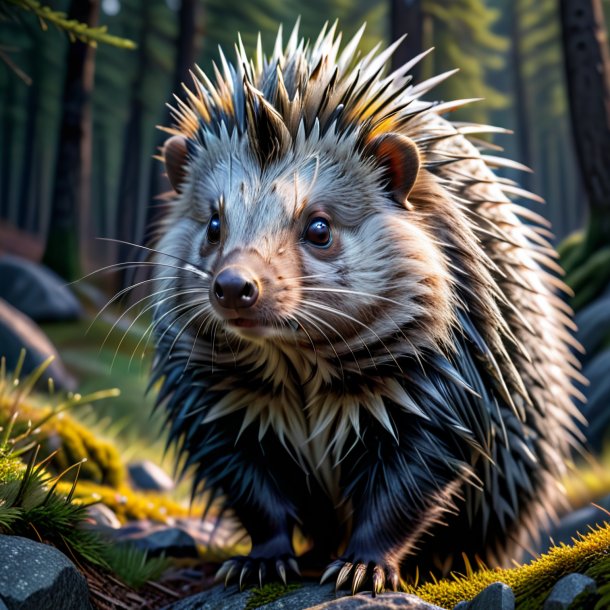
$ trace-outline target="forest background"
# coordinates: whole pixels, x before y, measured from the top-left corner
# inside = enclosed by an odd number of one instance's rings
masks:
[[[147,228],[164,203],[159,197],[170,189],[158,160],[153,158],[167,135],[156,126],[172,124],[168,103],[174,103],[173,92],[184,98],[181,83],[191,84],[189,72],[195,63],[211,75],[220,44],[230,58],[239,32],[247,50],[254,51],[258,31],[269,54],[280,23],[287,35],[299,17],[301,34],[314,40],[325,21],[338,21],[347,41],[365,21],[368,25],[361,46],[363,52],[409,33],[394,58],[397,65],[429,48],[436,47],[413,71],[416,81],[459,67],[459,72],[436,87],[431,94],[435,100],[483,98],[458,110],[451,119],[487,123],[514,131],[514,135],[495,133],[488,145],[504,150],[495,153],[530,166],[532,174],[505,167],[499,173],[544,198],[549,203],[519,201],[551,221],[554,244],[586,226],[592,199],[578,164],[568,92],[559,0],[336,0],[304,2],[272,0],[53,0],[49,6],[93,27],[105,26],[118,44],[104,44],[104,31],[94,29],[93,46],[73,41],[48,18],[41,21],[34,13],[41,5],[31,0],[0,0],[0,253],[11,253],[49,266],[68,282],[110,265],[143,259],[146,254],[124,243],[146,244]],[[122,267],[114,273],[93,275],[72,285],[87,312],[78,322],[42,324],[83,393],[117,385],[123,394],[106,407],[82,413],[89,424],[123,439],[126,452],[159,455],[159,419],[143,429],[141,423],[152,406],[152,397],[144,398],[150,359],[148,344],[149,314],[132,306],[144,293],[135,289],[126,303],[104,307],[113,294],[143,278]],[[602,398],[591,401],[597,449],[610,428],[606,395],[610,382],[605,372],[610,356],[610,330],[598,326],[594,315],[588,316],[597,342],[587,356],[606,385],[592,387]],[[585,295],[580,307],[599,295],[607,284],[610,243],[592,243],[571,258]],[[579,88],[581,104],[599,105],[603,93],[586,82]],[[591,225],[610,234],[610,194],[601,204],[606,207]],[[589,141],[607,151],[609,139],[601,132]],[[605,12],[606,31],[610,18],[610,0],[595,1]],[[610,491],[610,475],[599,485]],[[25,11],[16,6],[25,4],[36,10]]]
[[[556,0],[423,0],[402,5],[417,4],[420,14],[407,20],[394,18],[397,8],[388,1],[342,0],[301,2],[212,0],[105,0],[101,2],[54,1],[52,7],[107,26],[111,34],[129,39],[138,46],[132,50],[100,43],[91,59],[90,105],[85,108],[91,126],[82,145],[84,171],[88,184],[80,192],[77,210],[65,210],[58,157],[64,115],[69,44],[67,37],[53,28],[44,32],[35,18],[25,13],[0,21],[0,51],[19,72],[0,62],[0,237],[13,242],[4,249],[20,250],[32,259],[48,258],[65,275],[73,275],[124,259],[125,249],[116,243],[96,241],[94,237],[116,238],[141,244],[154,210],[155,197],[168,188],[161,175],[161,164],[152,158],[165,135],[154,126],[171,124],[166,103],[173,101],[172,93],[182,94],[180,83],[191,83],[188,72],[196,62],[209,74],[219,44],[230,54],[239,31],[247,49],[253,51],[260,30],[265,48],[271,50],[278,23],[289,32],[299,15],[303,35],[314,39],[325,20],[337,19],[347,38],[366,21],[367,27],[362,46],[364,52],[381,40],[386,43],[409,29],[411,33],[397,55],[397,61],[434,46],[414,76],[422,79],[457,67],[461,71],[433,91],[435,99],[484,98],[458,112],[456,119],[494,124],[514,131],[514,135],[495,136],[494,140],[510,157],[532,168],[534,173],[517,175],[522,185],[542,196],[549,204],[535,208],[551,221],[558,240],[582,225],[588,208],[574,153],[565,85],[559,15]],[[79,260],[71,260],[75,237],[79,236]],[[15,229],[26,233],[27,240],[15,239]],[[55,252],[44,252],[48,236]],[[604,8],[610,12],[610,2],[604,0]]]

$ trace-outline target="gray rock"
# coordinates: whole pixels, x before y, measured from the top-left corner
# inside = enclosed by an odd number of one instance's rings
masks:
[[[373,598],[370,593],[361,593],[355,596],[351,596],[345,591],[341,591],[337,594],[332,584],[320,585],[316,582],[305,582],[298,589],[288,592],[283,596],[270,603],[260,606],[261,610],[302,610],[306,609],[319,610],[385,609],[418,610],[443,610],[438,607],[427,603],[413,595],[398,593],[386,593]],[[252,589],[240,592],[237,586],[231,586],[226,589],[220,584],[214,588],[178,602],[164,610],[243,610],[248,600],[254,594]]]
[[[53,547],[16,536],[0,535],[0,610],[3,606],[10,610],[87,610],[91,608],[86,580],[67,557]]]
[[[22,371],[22,378],[32,371],[50,356],[54,356],[54,360],[47,368],[41,379],[45,386],[48,378],[52,377],[56,387],[60,389],[73,390],[76,384],[65,368],[55,348],[48,338],[36,324],[28,317],[0,298],[0,337],[1,355],[5,356],[8,370],[14,369],[22,349],[27,349]]]
[[[36,321],[64,321],[78,319],[82,314],[82,309],[78,300],[67,286],[64,280],[48,268],[19,257],[5,254],[0,257],[0,296],[10,304]]]
[[[571,604],[578,595],[586,591],[591,592],[596,592],[596,582],[591,578],[582,574],[574,573],[561,578],[554,586],[544,603],[543,610],[565,610],[569,608]]]
[[[610,284],[607,290],[582,309],[575,314],[574,321],[578,328],[576,332],[575,337],[583,347],[586,354],[593,354],[595,350],[599,347],[610,328]],[[583,359],[587,360],[586,355]]]
[[[87,507],[87,511],[88,519],[84,525],[89,528],[96,529],[116,529],[121,528],[121,523],[115,513],[108,507],[103,504],[99,503]]]
[[[545,553],[553,546],[551,540],[557,545],[561,543],[572,544],[572,538],[576,538],[579,533],[584,534],[589,531],[589,526],[593,526],[601,523],[607,520],[607,514],[604,509],[610,511],[610,494],[601,499],[594,501],[600,508],[593,506],[587,506],[573,511],[564,516],[556,525],[549,530],[541,540],[536,551],[539,553]]]
[[[233,522],[222,519],[218,522],[216,518],[211,517],[203,520],[196,518],[181,518],[175,519],[175,526],[185,531],[192,536],[198,545],[204,547],[227,548],[235,545],[238,540],[243,537],[243,532],[238,525]]]
[[[181,531],[189,538],[182,538],[193,549],[199,547],[224,549],[233,545],[243,536],[243,532],[237,528],[233,522],[223,519],[219,522],[212,517],[202,521],[198,518],[179,518],[168,520],[167,524],[146,520],[131,521],[117,529],[105,528],[104,533],[111,536],[117,542],[129,542],[137,540],[143,547],[151,542],[146,537],[154,533],[153,541],[157,542],[163,530],[170,530],[174,532],[167,535],[170,540],[177,536],[176,531]],[[188,556],[196,556],[189,552]]]
[[[606,349],[593,355],[583,367],[583,374],[589,381],[589,385],[581,389],[586,398],[586,403],[580,407],[587,420],[588,426],[583,427],[588,442],[596,452],[601,452],[604,443],[604,439],[610,423],[609,409],[610,405],[610,378],[608,374],[610,367],[610,349]]]
[[[153,524],[150,528],[138,531],[137,529],[131,528],[121,529],[116,532],[115,541],[128,543],[142,550],[147,551],[149,556],[158,556],[163,554],[169,557],[188,558],[186,557],[196,558],[199,556],[196,543],[192,536],[180,528],[159,524]]]
[[[483,590],[469,602],[464,601],[457,604],[453,610],[514,610],[515,606],[515,598],[512,589],[504,583],[497,582],[488,586]]]
[[[128,464],[128,472],[133,488],[146,491],[170,491],[174,489],[175,484],[171,477],[161,468],[157,465],[150,461],[145,460]]]
[[[358,609],[367,610],[385,609],[390,610],[398,609],[403,610],[444,610],[437,606],[426,602],[414,595],[402,593],[386,593],[372,597],[371,593],[361,593],[354,596],[347,596],[317,605],[312,607],[311,610],[354,610]],[[287,608],[291,607],[287,605],[285,606],[276,606],[279,608]],[[271,608],[272,604],[264,607],[265,608]]]

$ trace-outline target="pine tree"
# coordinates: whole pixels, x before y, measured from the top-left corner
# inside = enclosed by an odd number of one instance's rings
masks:
[[[47,242],[43,260],[47,265],[68,280],[75,280],[79,275],[85,251],[83,239],[89,232],[91,157],[91,131],[90,98],[93,85],[94,65],[94,48],[85,42],[77,41],[68,48],[67,69],[64,84],[63,107],[55,182],[51,207],[51,215]],[[99,0],[72,0],[68,17],[95,28],[99,13]]]
[[[508,43],[507,38],[494,32],[493,27],[499,16],[499,11],[486,5],[485,0],[455,0],[451,2],[440,0],[422,0],[424,49],[435,46],[434,52],[428,55],[422,65],[422,77],[427,78],[452,69],[459,68],[459,75],[447,80],[435,89],[434,97],[448,100],[452,99],[485,98],[484,104],[475,104],[461,111],[463,118],[484,122],[488,121],[490,111],[505,107],[507,103],[507,97],[488,84],[488,74],[503,67]]]

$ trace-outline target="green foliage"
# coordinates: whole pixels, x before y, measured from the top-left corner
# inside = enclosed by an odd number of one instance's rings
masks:
[[[91,532],[78,527],[86,518],[86,506],[73,503],[70,495],[64,496],[57,493],[55,484],[58,479],[48,474],[44,469],[45,461],[38,461],[39,445],[28,450],[29,457],[25,468],[19,477],[0,483],[0,529],[2,533],[22,536],[49,543],[71,556],[79,556],[96,565],[103,567],[108,567],[103,555],[104,542]],[[10,438],[0,449],[0,460],[12,460],[6,454],[19,444],[12,444]]]
[[[513,43],[519,44],[523,59],[522,68],[523,76],[527,81],[527,88],[529,105],[532,110],[539,107],[544,109],[534,127],[541,131],[557,128],[556,121],[561,118],[566,118],[567,104],[564,80],[560,25],[557,0],[516,0],[514,10],[518,12],[519,26],[519,40]]]
[[[610,607],[610,557],[602,560],[597,564],[587,570],[586,575],[594,579],[597,586],[597,591],[583,593],[574,599],[570,607],[574,610],[585,608],[590,608],[594,610],[604,610]]]
[[[145,552],[126,546],[110,544],[93,531],[84,528],[89,504],[74,500],[79,473],[86,462],[85,458],[56,475],[50,473],[47,468],[56,453],[52,453],[43,459],[39,459],[41,448],[33,439],[39,427],[43,429],[46,423],[61,416],[66,409],[73,408],[81,399],[77,394],[65,401],[58,401],[43,418],[38,420],[38,426],[19,426],[19,414],[22,409],[33,409],[26,402],[36,382],[42,375],[49,361],[45,362],[26,379],[18,378],[24,357],[23,353],[13,375],[7,373],[3,357],[0,366],[0,405],[11,405],[12,415],[5,420],[0,432],[0,533],[26,537],[55,546],[70,557],[114,573],[129,586],[138,587],[151,579],[158,578],[169,565],[165,558],[148,559]],[[82,398],[89,401],[113,395],[111,390]],[[69,484],[62,481],[71,471],[75,472],[74,480]]]
[[[566,273],[564,280],[574,293],[571,299],[571,304],[575,311],[579,311],[589,304],[610,285],[610,245],[599,248],[592,247],[588,238],[589,230],[583,231],[581,230],[573,233],[560,243],[558,248],[561,264]]]
[[[0,485],[9,483],[19,478],[23,474],[24,467],[21,461],[17,456],[3,448],[0,448]],[[2,432],[2,428],[0,428],[0,433]]]
[[[156,557],[148,558],[147,552],[128,545],[107,545],[104,550],[104,557],[111,571],[119,575],[122,581],[129,586],[135,589],[139,588],[149,581],[157,581],[170,565],[169,559],[162,557]]]
[[[358,30],[362,23],[367,22],[367,27],[360,46],[363,52],[370,50],[380,41],[387,42],[387,22],[390,5],[386,2],[370,3],[363,0],[312,0],[305,4],[295,0],[279,3],[269,0],[253,3],[231,2],[230,10],[225,0],[206,0],[205,5],[207,23],[202,55],[200,62],[203,69],[209,71],[212,61],[218,62],[218,45],[230,57],[239,31],[247,52],[254,53],[257,36],[260,31],[263,47],[269,56],[271,53],[279,24],[283,24],[285,41],[298,17],[300,20],[300,33],[307,39],[314,40],[324,23],[339,20],[339,28],[345,35],[344,42]]]
[[[252,610],[273,602],[291,592],[299,589],[302,585],[295,583],[285,585],[278,583],[269,583],[260,588],[254,588],[247,600],[245,605],[244,610]]]
[[[68,415],[66,411],[106,398],[117,396],[118,392],[114,390],[95,392],[85,396],[70,393],[64,398],[57,397],[51,404],[36,405],[26,400],[31,393],[36,375],[27,380],[20,382],[17,377],[13,381],[5,374],[4,378],[0,377],[0,425],[7,426],[19,437],[35,434],[37,443],[41,445],[47,454],[54,453],[46,467],[55,473],[67,471],[72,464],[81,462],[80,475],[84,479],[115,486],[121,484],[125,477],[125,470],[116,447],[109,442],[98,438],[84,426]]]
[[[499,10],[491,8],[484,0],[459,0],[449,3],[442,0],[422,0],[424,48],[434,46],[435,50],[424,60],[422,76],[428,78],[449,70],[459,68],[459,74],[441,84],[433,93],[434,99],[463,99],[480,97],[485,99],[485,103],[472,105],[462,111],[462,116],[473,121],[488,122],[490,111],[505,107],[508,102],[507,97],[488,82],[490,74],[502,68],[505,63],[505,53],[508,47],[508,38],[493,31],[500,14]]]
[[[30,12],[37,17],[41,28],[46,31],[49,23],[66,33],[72,42],[80,41],[95,47],[99,43],[103,43],[126,49],[133,49],[137,47],[133,41],[108,34],[106,26],[92,27],[73,19],[69,19],[64,12],[54,10],[50,7],[42,4],[36,0],[0,0],[0,3],[12,5],[24,11]]]

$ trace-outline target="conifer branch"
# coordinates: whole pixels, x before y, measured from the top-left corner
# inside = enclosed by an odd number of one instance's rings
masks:
[[[0,4],[9,4],[31,13],[37,17],[43,30],[47,30],[50,23],[67,34],[71,42],[80,41],[94,47],[100,42],[124,49],[132,50],[136,48],[136,43],[131,40],[108,34],[106,26],[92,27],[73,19],[69,19],[65,13],[54,10],[50,7],[42,4],[36,0],[0,0]]]

